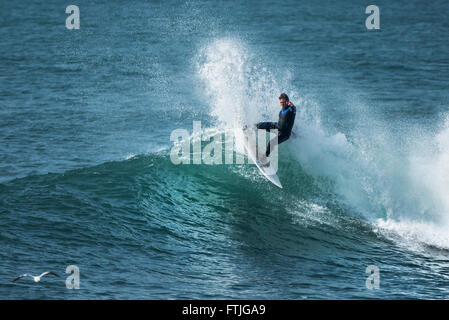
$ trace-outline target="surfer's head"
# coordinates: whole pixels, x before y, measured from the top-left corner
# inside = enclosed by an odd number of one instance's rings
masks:
[[[288,94],[282,93],[279,97],[280,105],[283,107],[285,107],[289,101],[289,99],[287,95]]]

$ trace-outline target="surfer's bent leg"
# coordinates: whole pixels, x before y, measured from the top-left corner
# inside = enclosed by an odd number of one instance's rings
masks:
[[[256,124],[257,129],[266,129],[264,130],[268,131],[275,129],[279,129],[278,128],[277,122],[260,122]]]
[[[273,148],[277,145],[288,140],[290,136],[288,135],[284,135],[280,134],[280,135],[270,140],[270,141],[267,146],[266,153],[266,157],[269,157],[271,150],[271,148]]]

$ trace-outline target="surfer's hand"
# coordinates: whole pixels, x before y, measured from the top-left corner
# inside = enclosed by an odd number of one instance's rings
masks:
[[[293,107],[294,106],[292,102],[290,101],[288,101],[287,104],[288,106]]]

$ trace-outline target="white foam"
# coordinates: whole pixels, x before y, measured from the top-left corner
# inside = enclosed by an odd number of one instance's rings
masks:
[[[202,48],[197,58],[197,69],[198,75],[205,85],[208,97],[210,101],[211,115],[217,118],[220,124],[229,127],[240,127],[246,124],[250,125],[260,121],[264,121],[277,115],[279,103],[277,98],[281,92],[282,86],[278,84],[278,79],[252,54],[250,48],[240,40],[231,38],[223,38],[215,40]]]
[[[418,130],[399,136],[400,129],[391,134],[392,123],[376,119],[356,97],[349,97],[348,103],[356,121],[357,127],[351,127],[344,133],[324,126],[320,119],[321,107],[305,94],[299,96],[298,89],[289,84],[290,75],[276,74],[276,68],[269,68],[259,51],[255,51],[240,39],[220,38],[212,41],[203,47],[196,59],[198,76],[205,86],[211,115],[215,117],[220,125],[228,129],[253,124],[260,121],[276,121],[279,105],[277,97],[282,92],[287,92],[298,109],[294,130],[298,137],[286,143],[304,170],[318,181],[328,181],[332,192],[338,196],[336,200],[362,214],[376,226],[389,232],[396,232],[404,241],[419,242],[449,248],[449,239],[444,235],[449,233],[449,121],[440,133],[434,136],[427,136]],[[294,211],[320,216],[321,209],[303,203],[298,195],[298,207]],[[342,94],[343,99],[351,94]]]
[[[447,231],[447,226],[437,224],[432,222],[408,221],[407,220],[397,221],[393,219],[378,219],[375,225],[377,226],[376,232],[378,232],[400,244],[405,246],[410,249],[421,251],[425,250],[424,244],[443,249],[449,249],[449,235]]]
[[[287,208],[292,216],[293,223],[297,223],[307,227],[325,224],[326,225],[334,226],[334,222],[332,218],[330,218],[331,214],[327,208],[313,202],[302,200],[292,202],[292,207]]]

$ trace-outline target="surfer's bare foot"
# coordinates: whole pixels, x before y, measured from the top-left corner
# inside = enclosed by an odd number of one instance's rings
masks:
[[[270,162],[267,158],[267,162],[262,165],[264,167],[269,167],[270,166]]]
[[[262,166],[265,166],[263,167],[269,166],[270,162],[268,158],[264,155],[259,155],[258,159]]]

